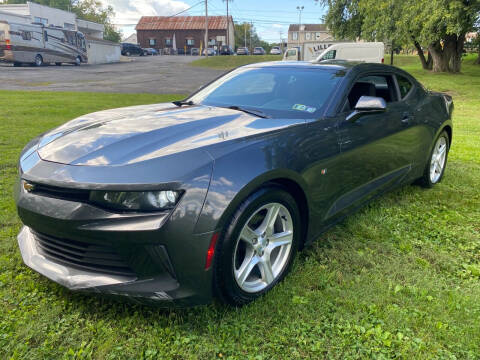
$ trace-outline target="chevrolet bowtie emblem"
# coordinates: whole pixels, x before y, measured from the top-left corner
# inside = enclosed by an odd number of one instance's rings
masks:
[[[35,185],[25,181],[23,181],[23,189],[24,187],[25,191],[30,192],[34,190],[35,189]]]

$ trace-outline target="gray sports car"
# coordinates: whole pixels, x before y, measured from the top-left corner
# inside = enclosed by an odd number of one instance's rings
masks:
[[[233,305],[244,305],[270,290],[287,274],[296,252],[361,205],[393,188],[416,181],[430,188],[442,179],[452,138],[452,99],[448,95],[428,91],[409,74],[397,68],[379,64],[341,63],[270,62],[241,67],[224,75],[183,101],[110,110],[84,115],[38,137],[27,145],[21,155],[15,197],[19,215],[24,224],[17,238],[24,262],[33,269],[69,289],[120,295],[137,301],[184,305],[210,302],[213,296]]]

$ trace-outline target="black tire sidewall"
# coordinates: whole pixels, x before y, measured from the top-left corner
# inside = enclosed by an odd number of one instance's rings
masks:
[[[448,156],[450,148],[450,142],[449,137],[446,131],[442,131],[435,140],[432,147],[428,161],[426,165],[422,181],[423,185],[430,188],[441,182],[443,178],[447,164],[448,160]],[[431,180],[430,175],[430,167],[433,155],[436,145],[438,141],[443,136],[446,140],[447,146],[445,158],[445,162],[443,167],[442,172],[438,180],[434,184]]]
[[[215,293],[225,302],[238,306],[246,304],[254,300],[267,292],[283,279],[290,270],[300,242],[302,228],[299,210],[295,200],[290,194],[280,187],[274,186],[263,188],[250,195],[239,207],[226,226],[226,230],[222,234],[220,240],[217,246],[214,267],[214,275]],[[234,277],[234,268],[233,263],[234,253],[239,234],[246,222],[250,217],[259,207],[272,202],[276,202],[285,206],[288,210],[292,218],[294,231],[292,246],[287,263],[282,272],[274,282],[260,292],[254,293],[249,293],[242,290],[238,285]]]

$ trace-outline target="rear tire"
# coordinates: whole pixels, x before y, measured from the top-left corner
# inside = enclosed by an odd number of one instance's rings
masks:
[[[301,239],[301,220],[299,210],[296,202],[292,196],[282,188],[275,186],[270,186],[261,189],[249,196],[239,207],[222,233],[216,248],[214,264],[214,290],[216,294],[222,301],[235,306],[242,306],[256,299],[266,293],[282,280],[290,270]]]
[[[449,136],[445,130],[436,138],[428,161],[425,167],[423,176],[419,180],[420,185],[427,188],[431,188],[442,180],[445,170],[447,164],[448,154],[450,146]]]
[[[42,66],[44,64],[43,59],[43,57],[41,55],[37,54],[35,58],[35,65],[38,67]]]

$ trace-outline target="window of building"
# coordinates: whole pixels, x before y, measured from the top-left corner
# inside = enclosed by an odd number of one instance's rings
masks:
[[[26,41],[32,40],[32,32],[28,31],[22,31],[21,35],[23,40],[28,40]]]
[[[172,39],[170,38],[166,38],[165,41],[165,45],[167,46],[171,46],[172,44]]]
[[[156,39],[149,39],[149,45],[151,46],[155,46],[156,44]]]
[[[321,36],[321,33],[320,32],[316,32],[315,35],[316,40],[320,40]]]
[[[75,25],[70,23],[64,23],[64,28],[67,29],[71,30],[75,30]]]
[[[294,40],[298,40],[298,32],[293,32],[292,35],[292,39]]]
[[[34,22],[38,23],[42,23],[44,25],[48,25],[48,19],[40,17],[34,17]]]
[[[193,38],[188,38],[190,39],[186,39],[186,42],[187,46],[191,46],[195,45],[195,42]]]
[[[305,32],[305,36],[306,40],[309,40],[307,41],[311,40],[311,33],[307,32],[306,34]]]

